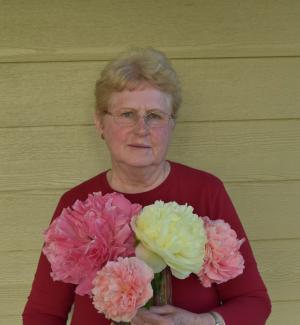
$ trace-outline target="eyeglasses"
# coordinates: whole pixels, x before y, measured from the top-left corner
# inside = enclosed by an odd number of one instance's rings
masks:
[[[143,118],[146,125],[150,128],[158,128],[165,127],[169,122],[169,120],[173,118],[173,116],[161,111],[157,110],[151,110],[146,113],[142,118]],[[130,127],[135,126],[141,117],[139,115],[136,110],[125,110],[120,112],[112,113],[106,110],[104,113],[113,117],[113,118],[118,125],[126,127]]]

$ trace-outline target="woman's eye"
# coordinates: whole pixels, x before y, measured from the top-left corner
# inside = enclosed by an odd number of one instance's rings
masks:
[[[121,112],[120,115],[121,117],[126,118],[130,118],[134,117],[134,112],[130,111],[124,111],[126,112]]]
[[[154,112],[150,113],[147,115],[147,118],[150,120],[160,120],[164,117],[162,115],[158,113],[152,113]]]

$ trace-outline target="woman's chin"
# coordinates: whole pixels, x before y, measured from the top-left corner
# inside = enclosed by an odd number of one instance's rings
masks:
[[[152,158],[151,158],[144,156],[141,156],[137,157],[131,157],[125,161],[125,165],[126,163],[128,167],[143,168],[152,167],[150,166],[156,165],[156,161]]]
[[[142,168],[146,168],[152,166],[154,162],[152,161],[143,160],[139,159],[141,160],[134,160],[129,162],[128,165],[131,167]]]

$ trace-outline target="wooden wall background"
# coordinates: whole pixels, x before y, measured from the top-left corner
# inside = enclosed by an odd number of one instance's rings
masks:
[[[212,172],[224,180],[251,240],[262,273],[273,301],[273,312],[268,324],[276,325],[300,323],[300,239],[299,235],[300,149],[300,2],[296,0],[209,1],[199,0],[122,0],[54,0],[50,1],[30,0],[0,0],[0,108],[0,210],[1,226],[0,255],[1,270],[0,281],[0,324],[21,324],[21,314],[30,288],[42,242],[40,234],[46,228],[61,194],[72,186],[94,175],[108,166],[108,156],[101,140],[97,138],[92,119],[94,82],[105,63],[118,52],[131,46],[152,46],[165,51],[172,60],[182,80],[184,92],[184,101],[169,158]]]

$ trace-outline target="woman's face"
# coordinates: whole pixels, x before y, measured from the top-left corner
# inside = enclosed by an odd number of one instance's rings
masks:
[[[108,112],[115,115],[128,110],[138,113],[139,118],[136,124],[131,126],[121,126],[111,114],[106,114],[100,119],[95,117],[96,127],[103,136],[110,151],[113,165],[120,164],[132,167],[141,167],[158,166],[164,161],[167,151],[172,131],[175,122],[171,119],[162,127],[150,128],[141,117],[153,110],[162,112],[171,115],[172,111],[170,103],[171,101],[168,95],[149,85],[132,90],[124,90],[120,92],[116,92],[112,94],[109,107]]]

